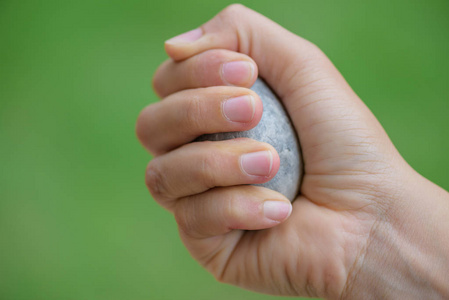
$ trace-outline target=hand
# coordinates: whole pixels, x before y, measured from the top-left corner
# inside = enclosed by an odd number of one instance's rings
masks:
[[[374,116],[352,90],[325,55],[313,44],[289,32],[262,16],[240,5],[232,5],[198,29],[167,41],[165,47],[170,59],[161,65],[154,77],[154,89],[164,100],[144,109],[138,119],[137,134],[143,145],[156,156],[147,167],[146,182],[155,200],[175,215],[182,240],[194,258],[221,281],[264,293],[297,296],[301,295],[334,298],[423,298],[448,296],[449,242],[449,198],[446,192],[421,177],[403,160]],[[257,125],[262,113],[262,105],[258,96],[248,89],[260,74],[281,98],[297,130],[303,153],[305,172],[300,195],[292,204],[280,193],[247,184],[266,182],[274,176],[279,166],[279,158],[273,146],[248,139],[190,143],[198,136],[206,133],[247,130]]]

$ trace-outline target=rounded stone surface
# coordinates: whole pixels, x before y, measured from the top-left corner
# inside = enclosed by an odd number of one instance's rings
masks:
[[[291,201],[297,196],[300,186],[303,174],[303,170],[301,152],[297,134],[291,122],[289,117],[277,96],[271,90],[263,80],[258,78],[251,89],[258,94],[263,103],[263,115],[258,125],[251,130],[239,132],[213,133],[201,136],[195,141],[202,141],[207,140],[212,141],[225,140],[244,137],[271,144],[278,152],[280,159],[280,168],[274,178],[267,182],[262,184],[257,184],[257,186],[262,186],[279,192],[284,195]]]

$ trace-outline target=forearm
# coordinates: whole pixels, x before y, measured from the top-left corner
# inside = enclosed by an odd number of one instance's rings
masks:
[[[417,175],[409,183],[410,189],[404,193],[387,214],[373,226],[368,243],[364,252],[357,260],[350,273],[346,287],[342,295],[342,299],[449,299],[449,194],[445,191]]]

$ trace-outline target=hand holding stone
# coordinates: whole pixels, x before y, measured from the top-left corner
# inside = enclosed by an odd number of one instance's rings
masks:
[[[144,109],[137,122],[137,134],[141,142],[154,156],[147,168],[146,183],[155,200],[175,215],[183,242],[194,258],[219,280],[260,292],[280,295],[362,299],[448,298],[449,243],[446,235],[449,225],[449,197],[446,192],[421,177],[403,160],[374,116],[352,90],[330,61],[316,46],[284,29],[266,18],[240,5],[231,5],[201,27],[167,41],[165,47],[170,59],[161,65],[154,77],[154,89],[163,100]],[[247,137],[227,140],[194,142],[201,135],[254,130],[262,117],[262,100],[250,89],[259,74],[280,98],[299,137],[304,163],[304,174],[299,196],[291,203],[283,193],[260,185],[273,179],[286,159],[282,159],[282,149],[273,147],[271,140],[259,141]]]

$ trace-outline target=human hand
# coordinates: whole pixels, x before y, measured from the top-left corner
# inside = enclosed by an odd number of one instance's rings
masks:
[[[421,177],[403,160],[374,116],[352,90],[325,55],[313,44],[289,32],[262,16],[240,5],[232,5],[198,29],[166,42],[166,50],[171,59],[161,65],[154,77],[154,89],[164,100],[145,108],[138,119],[137,134],[143,145],[156,156],[147,167],[146,182],[155,200],[175,215],[182,240],[194,258],[221,281],[269,294],[334,298],[415,298],[449,295],[447,285],[448,253],[449,205],[447,193]],[[300,196],[291,204],[282,194],[260,187],[246,185],[268,181],[275,175],[279,165],[277,153],[270,145],[247,139],[189,143],[204,133],[248,130],[257,125],[263,111],[259,97],[248,89],[259,75],[264,78],[281,98],[298,133],[303,153],[305,171]]]

